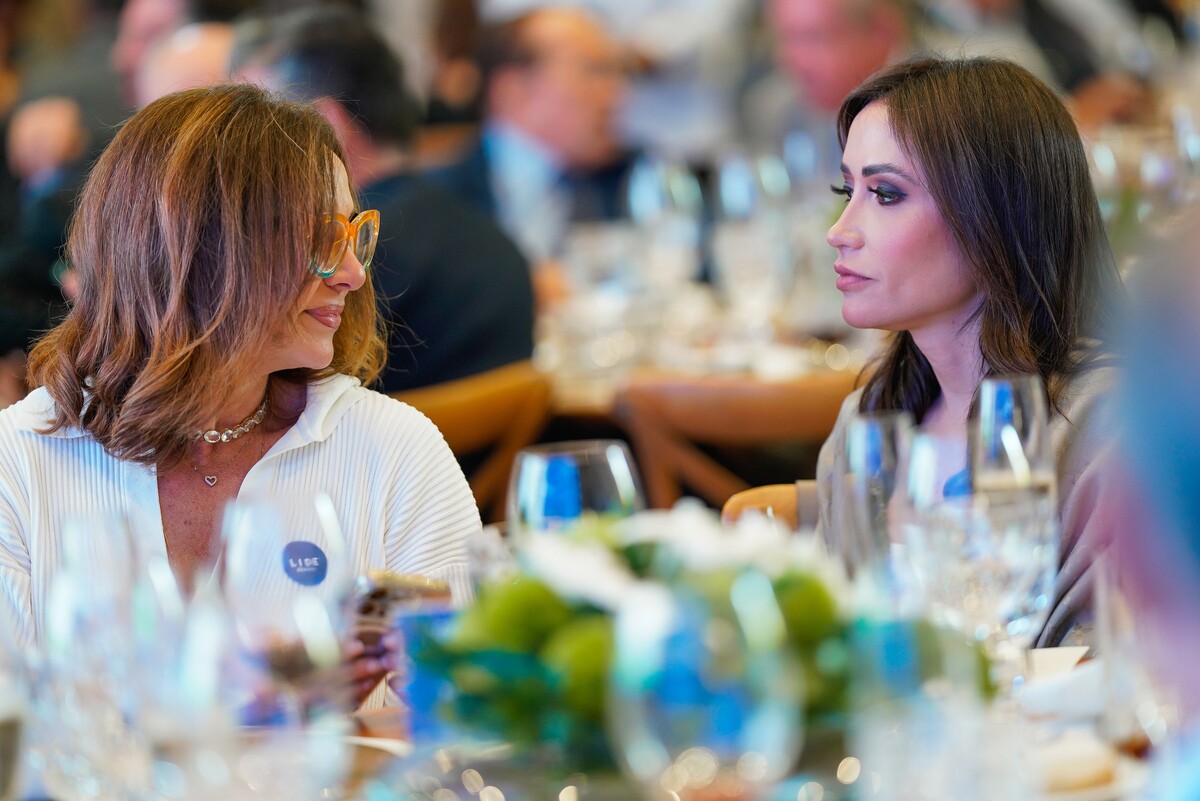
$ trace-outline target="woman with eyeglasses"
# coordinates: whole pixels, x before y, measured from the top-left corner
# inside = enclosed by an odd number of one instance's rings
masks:
[[[183,587],[210,569],[219,547],[213,536],[223,505],[243,493],[266,492],[305,500],[322,491],[332,498],[356,569],[381,568],[445,580],[460,603],[470,596],[464,542],[481,524],[469,486],[437,429],[417,411],[364,387],[382,369],[386,353],[368,270],[380,227],[377,211],[356,211],[340,145],[320,114],[305,106],[279,100],[255,86],[239,85],[182,91],[149,104],[127,122],[95,165],[79,201],[66,253],[79,278],[80,292],[67,318],[42,338],[30,357],[30,372],[39,389],[0,414],[0,625],[12,627],[20,643],[37,644],[44,632],[46,587],[62,560],[55,539],[68,515],[121,513],[165,555]],[[360,701],[392,665],[392,655],[367,657],[351,645],[352,684]]]

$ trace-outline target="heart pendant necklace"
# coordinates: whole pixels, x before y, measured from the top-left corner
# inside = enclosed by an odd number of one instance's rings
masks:
[[[266,415],[268,404],[268,397],[264,397],[262,402],[255,412],[242,421],[238,426],[220,431],[215,429],[207,431],[197,431],[193,437],[214,445],[231,442],[240,438],[258,426]],[[217,474],[201,473],[199,464],[194,460],[189,459],[193,470],[196,474],[201,475],[204,482],[209,488],[214,488],[218,481]]]

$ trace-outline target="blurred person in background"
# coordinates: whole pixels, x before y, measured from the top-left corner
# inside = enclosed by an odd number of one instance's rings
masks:
[[[1116,373],[1104,338],[1112,333],[1109,318],[1121,288],[1077,128],[1060,99],[1028,71],[1006,60],[920,60],[902,63],[875,75],[845,98],[837,119],[843,148],[842,185],[832,189],[846,198],[846,207],[826,238],[837,253],[834,270],[847,324],[893,332],[862,387],[846,399],[834,430],[821,451],[817,473],[821,530],[838,553],[850,519],[843,493],[847,427],[854,414],[904,409],[926,432],[960,445],[965,469],[968,419],[984,376],[1038,374],[1047,389],[1051,419],[1049,427],[1056,460],[1061,552],[1056,595],[1039,645],[1056,645],[1090,617],[1093,558],[1110,540],[1113,473],[1107,469],[1114,439],[1109,397]],[[961,472],[936,489],[939,498],[960,481]]]
[[[736,144],[738,135],[734,95],[746,69],[755,4],[744,0],[557,0],[480,0],[480,13],[489,20],[507,19],[545,6],[576,6],[597,14],[623,49],[630,69],[629,81],[617,122],[621,138],[628,146],[703,170]]]
[[[987,55],[1012,59],[1064,94],[1080,129],[1088,134],[1108,123],[1134,121],[1145,118],[1152,108],[1151,88],[1123,67],[1108,63],[1059,4],[1041,0],[924,0],[923,35],[932,49],[952,55]],[[1096,4],[1090,4],[1090,14],[1097,14]]]
[[[176,29],[148,49],[134,75],[133,93],[136,107],[140,108],[164,95],[185,89],[209,86],[226,81],[229,76],[234,34],[232,24],[223,22],[187,23]]]
[[[55,278],[65,228],[82,171],[82,159],[88,140],[77,102],[58,96],[29,101],[25,66],[18,51],[29,44],[25,15],[31,12],[30,4],[11,0],[0,0],[0,409],[25,396],[25,351],[62,314],[64,299]]]
[[[460,378],[531,357],[533,347],[534,303],[529,264],[492,218],[450,193],[411,174],[411,146],[421,113],[416,101],[405,86],[404,67],[364,16],[347,7],[321,6],[262,21],[248,27],[237,57],[239,74],[296,99],[312,102],[338,133],[362,204],[379,210],[384,231],[372,270],[379,307],[390,323],[388,365],[381,387],[388,393]]]
[[[835,121],[836,113],[843,99],[872,73],[909,55],[915,49],[908,21],[897,0],[767,0],[768,19],[773,37],[776,71],[749,88],[742,107],[748,139],[758,147],[780,153],[788,136],[806,136],[814,152],[815,168],[830,177],[837,176],[841,153]]]
[[[557,263],[568,226],[572,221],[621,218],[625,213],[624,186],[630,163],[617,135],[616,120],[626,83],[621,47],[595,17],[575,8],[550,8],[533,11],[506,22],[486,26],[480,36],[484,91],[484,124],[481,138],[459,162],[429,172],[427,176],[496,218],[534,266],[534,283],[540,305],[552,305],[566,293],[565,279]]]
[[[136,90],[137,73],[150,49],[189,20],[189,8],[187,0],[125,0],[118,21],[117,35],[110,52],[110,60],[119,77],[125,102],[129,107],[137,107]]]
[[[1168,686],[1179,703],[1180,730],[1171,732],[1176,738],[1174,760],[1168,749],[1159,793],[1146,796],[1163,801],[1190,801],[1200,796],[1200,678],[1194,668],[1200,658],[1200,625],[1195,612],[1200,606],[1200,431],[1196,410],[1200,408],[1200,370],[1194,344],[1200,337],[1200,274],[1193,268],[1200,243],[1200,206],[1193,204],[1180,212],[1168,235],[1148,249],[1142,259],[1144,270],[1130,278],[1136,307],[1124,341],[1128,373],[1120,391],[1122,434],[1129,465],[1129,488],[1142,503],[1144,515],[1129,518],[1116,532],[1116,564],[1137,624],[1137,653]]]
[[[185,591],[212,568],[219,549],[214,533],[220,509],[244,490],[304,498],[325,491],[335,504],[357,574],[376,568],[443,579],[460,603],[471,596],[464,542],[481,524],[471,491],[445,442],[430,422],[411,408],[365,388],[383,368],[385,348],[368,273],[378,218],[357,208],[337,135],[311,107],[276,99],[255,86],[229,85],[171,94],[146,106],[122,126],[89,175],[72,226],[67,255],[79,276],[79,293],[67,318],[37,343],[30,356],[30,375],[39,388],[0,414],[0,622],[22,644],[38,645],[45,633],[47,586],[63,565],[59,538],[66,520],[81,514],[126,518],[152,556],[166,558]],[[367,655],[358,640],[346,650],[347,679],[361,700],[395,664],[395,650]]]

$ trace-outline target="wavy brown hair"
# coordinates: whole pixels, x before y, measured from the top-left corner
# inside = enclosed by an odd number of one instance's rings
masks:
[[[1006,60],[982,59],[918,59],[889,68],[868,79],[845,99],[838,114],[838,135],[843,148],[854,119],[868,104],[885,103],[894,137],[918,168],[977,285],[982,288],[983,302],[967,325],[979,320],[981,349],[987,374],[1041,374],[1052,404],[1058,409],[1067,378],[1097,357],[1120,283],[1094,191],[1082,142],[1071,116],[1052,90],[1024,69]],[[866,382],[859,410],[905,409],[920,421],[942,392],[930,365],[907,331],[896,333]]]
[[[193,431],[220,414],[227,389],[250,375],[263,345],[279,338],[280,326],[295,325],[294,306],[311,277],[308,268],[316,248],[316,222],[336,207],[336,159],[345,160],[332,128],[310,107],[281,100],[249,84],[182,91],[155,101],[134,115],[121,129],[92,169],[73,218],[67,249],[68,261],[78,274],[80,290],[69,316],[34,346],[29,363],[33,380],[45,386],[57,405],[51,430],[77,426],[88,431],[115,457],[144,463],[171,462],[185,454]],[[284,382],[303,383],[340,372],[372,381],[382,368],[386,353],[370,279],[347,299],[330,366],[322,370],[296,370],[271,376],[272,398]]]

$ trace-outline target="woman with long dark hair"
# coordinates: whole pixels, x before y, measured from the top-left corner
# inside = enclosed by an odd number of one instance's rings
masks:
[[[868,80],[843,101],[838,118],[844,182],[833,190],[846,197],[847,207],[826,238],[837,251],[837,284],[843,295],[843,316],[850,325],[894,332],[862,388],[847,400],[835,430],[823,449],[818,470],[822,530],[836,548],[844,517],[841,494],[832,489],[845,473],[845,427],[852,414],[905,409],[928,432],[965,443],[969,414],[981,380],[988,375],[1037,374],[1044,380],[1052,413],[1051,432],[1056,450],[1063,550],[1058,601],[1042,641],[1056,641],[1070,628],[1087,599],[1089,582],[1082,579],[1103,531],[1097,491],[1104,478],[1105,396],[1113,377],[1102,344],[1109,301],[1120,285],[1090,178],[1085,153],[1071,116],[1053,91],[1021,67],[1006,61],[921,59],[889,68]]]

